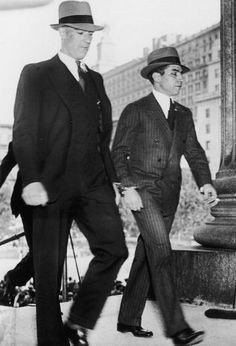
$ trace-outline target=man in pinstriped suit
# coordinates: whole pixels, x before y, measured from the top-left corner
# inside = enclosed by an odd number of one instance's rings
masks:
[[[203,341],[204,331],[195,331],[187,324],[177,297],[171,273],[171,249],[169,234],[178,203],[181,183],[181,177],[180,158],[184,155],[191,169],[196,182],[206,201],[212,206],[217,203],[216,192],[212,184],[208,163],[204,151],[198,142],[190,109],[172,101],[171,98],[179,94],[183,81],[182,74],[190,70],[181,64],[177,51],[172,47],[165,47],[154,51],[148,57],[148,65],[141,70],[142,77],[148,79],[153,85],[152,93],[128,105],[124,110],[119,120],[113,146],[113,158],[119,179],[120,179],[124,205],[132,211],[140,231],[137,247],[128,282],[121,304],[117,328],[121,332],[131,332],[134,336],[145,337],[151,337],[153,333],[141,327],[141,319],[150,286],[151,286],[160,309],[165,330],[166,336],[172,339],[174,345],[192,345]]]

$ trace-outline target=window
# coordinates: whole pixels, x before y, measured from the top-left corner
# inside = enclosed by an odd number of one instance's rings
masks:
[[[218,78],[219,76],[219,69],[217,69],[219,68],[215,69],[214,74],[215,72],[215,78]]]
[[[184,95],[186,94],[186,88],[184,87],[182,87],[181,94]]]
[[[193,67],[193,62],[191,61],[190,60],[187,64],[188,67],[191,68]]]
[[[193,98],[194,97],[190,96],[188,98],[188,104],[190,107],[193,103]]]
[[[189,82],[192,81],[193,77],[191,73],[189,74],[188,75],[188,80]]]
[[[212,54],[210,52],[208,55],[208,61],[212,61]]]
[[[206,108],[205,113],[206,118],[209,118],[210,116],[210,109],[208,108]]]
[[[193,91],[193,85],[192,84],[188,86],[188,93],[192,93]]]
[[[206,124],[206,133],[209,134],[210,132],[210,124]]]
[[[205,144],[205,149],[208,150],[210,149],[210,142],[208,139]]]
[[[196,92],[200,91],[200,82],[199,82],[195,84],[195,91],[198,91]]]
[[[195,78],[198,79],[200,78],[200,71],[196,71],[198,72],[195,72]]]
[[[220,90],[219,85],[218,83],[216,86],[215,84],[215,91],[218,92]]]

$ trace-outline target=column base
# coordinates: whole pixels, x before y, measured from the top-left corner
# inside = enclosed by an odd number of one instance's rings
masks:
[[[197,228],[194,232],[194,237],[195,241],[204,246],[209,247],[227,249],[236,249],[236,220],[224,219],[219,218],[211,222],[206,223],[203,227]]]
[[[236,264],[236,251],[227,249],[210,249],[199,245],[190,247],[182,246],[173,246],[172,258],[174,282],[175,282],[179,297],[185,299],[192,301],[204,301],[216,305],[226,305],[230,308],[234,307],[235,298]]]

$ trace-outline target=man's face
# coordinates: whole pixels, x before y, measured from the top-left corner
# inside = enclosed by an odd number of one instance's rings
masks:
[[[79,60],[83,59],[86,55],[90,46],[92,39],[93,32],[86,31],[69,27],[64,27],[62,31],[61,30],[62,44],[62,51],[73,58],[77,60]]]
[[[153,74],[154,84],[154,88],[158,90],[160,92],[169,96],[174,96],[178,95],[182,86],[183,80],[182,74],[182,70],[181,66],[177,65],[170,65],[164,70],[164,74],[162,76],[160,73],[154,72]]]

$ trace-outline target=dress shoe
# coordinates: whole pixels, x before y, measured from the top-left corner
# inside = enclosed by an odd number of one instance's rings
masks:
[[[85,328],[81,328],[80,330],[70,328],[67,324],[64,324],[64,330],[67,337],[73,346],[89,346],[87,339],[87,333]]]
[[[131,332],[134,336],[139,337],[144,337],[146,338],[151,337],[153,336],[153,332],[148,330],[143,329],[141,326],[133,326],[127,325],[120,323],[118,323],[117,326],[117,331],[124,333],[129,332]]]
[[[174,335],[172,338],[174,345],[179,346],[183,345],[188,346],[197,344],[203,341],[204,335],[204,331],[194,331],[194,330],[190,328],[187,328],[182,331]]]

